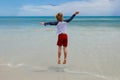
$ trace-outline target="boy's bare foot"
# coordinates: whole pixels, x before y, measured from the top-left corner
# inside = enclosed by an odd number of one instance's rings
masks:
[[[64,59],[63,64],[66,64],[66,59]]]
[[[61,64],[61,60],[58,60],[58,64]]]

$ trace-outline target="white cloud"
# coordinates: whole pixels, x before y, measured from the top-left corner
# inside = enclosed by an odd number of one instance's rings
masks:
[[[120,0],[111,0],[113,7],[113,15],[120,16]]]
[[[26,5],[21,7],[19,12],[18,15],[23,16],[27,16],[25,15],[29,16],[33,15],[31,16],[40,16],[38,15],[43,16],[55,15],[57,12],[61,12],[65,14],[66,15],[70,15],[76,11],[76,10],[81,12],[80,16],[81,15],[86,16],[93,15],[91,16],[104,15],[112,15],[113,9],[113,8],[112,4],[110,0],[95,0],[97,1],[93,0],[89,0],[91,1],[76,1],[65,3],[58,5],[55,6],[51,5],[39,5],[41,6]]]

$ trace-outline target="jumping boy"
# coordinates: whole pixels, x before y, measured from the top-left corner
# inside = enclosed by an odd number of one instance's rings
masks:
[[[57,21],[55,22],[40,22],[41,25],[46,25],[44,26],[49,25],[55,25],[57,29],[58,39],[57,43],[58,47],[58,64],[61,64],[61,59],[60,61],[61,55],[62,45],[63,47],[64,55],[64,59],[63,64],[66,64],[67,52],[68,40],[68,36],[66,31],[67,27],[67,23],[68,23],[78,14],[80,13],[78,11],[74,13],[69,19],[65,20],[63,20],[63,14],[62,13],[58,13],[56,16]]]

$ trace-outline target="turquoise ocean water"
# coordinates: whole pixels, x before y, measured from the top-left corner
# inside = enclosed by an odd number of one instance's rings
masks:
[[[15,16],[10,16],[6,17],[2,16],[0,18],[0,29],[20,29],[24,28],[22,29],[27,28],[39,28],[40,24],[39,26],[39,22],[47,22],[56,21],[55,17],[51,16],[44,16],[46,17],[42,16],[43,17],[37,16],[31,16],[33,17],[29,16],[17,16],[19,17]],[[111,27],[119,27],[120,25],[120,16],[77,16],[71,23],[70,21],[70,26],[74,26],[85,27],[91,27],[91,26],[97,27],[101,26],[99,27],[106,27],[104,26]],[[63,18],[66,19],[70,17],[68,17]]]

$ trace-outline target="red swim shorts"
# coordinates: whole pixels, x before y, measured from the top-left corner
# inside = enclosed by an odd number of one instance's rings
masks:
[[[68,38],[67,34],[63,33],[62,33],[58,35],[58,39],[57,44],[58,46],[62,46],[67,47],[68,43]]]

